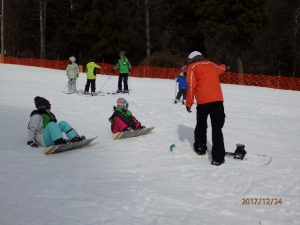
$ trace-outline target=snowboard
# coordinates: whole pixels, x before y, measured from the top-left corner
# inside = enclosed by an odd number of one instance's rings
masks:
[[[264,154],[260,155],[250,154],[250,153],[245,156],[243,160],[236,159],[234,158],[235,154],[230,152],[226,152],[225,154],[226,158],[225,161],[230,160],[231,166],[233,163],[238,165],[241,164],[259,165],[265,166],[269,165],[272,161],[272,157],[271,156],[263,155]]]
[[[150,128],[145,128],[129,131],[120,132],[113,135],[113,139],[115,140],[120,139],[129,138],[145,135],[149,134],[155,127],[148,127]]]
[[[72,150],[78,149],[84,147],[88,145],[97,138],[97,136],[95,137],[80,141],[81,142],[73,142],[65,144],[56,145],[50,146],[44,150],[44,154],[46,155],[59,153]]]

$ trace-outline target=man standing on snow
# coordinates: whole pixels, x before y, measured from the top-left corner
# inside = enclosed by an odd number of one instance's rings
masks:
[[[211,164],[218,166],[224,163],[225,151],[222,129],[225,121],[225,116],[223,102],[223,95],[218,76],[225,72],[225,64],[218,65],[204,58],[201,53],[197,51],[193,51],[188,55],[189,64],[187,70],[187,82],[188,86],[186,102],[186,108],[188,112],[191,112],[191,108],[193,104],[194,98],[196,98],[197,104],[197,122],[194,133],[195,142],[194,143],[194,149],[197,154],[202,155],[206,154],[207,146],[207,121],[208,115],[210,115],[212,130],[212,160]]]
[[[122,91],[122,80],[124,80],[124,88],[123,93],[128,93],[128,77],[131,69],[131,65],[128,59],[125,55],[125,51],[121,51],[119,55],[120,55],[120,58],[117,63],[113,68],[113,70],[119,70],[119,74],[118,87],[117,93],[123,92]]]

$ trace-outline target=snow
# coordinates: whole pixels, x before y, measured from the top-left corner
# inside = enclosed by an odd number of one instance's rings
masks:
[[[191,114],[187,113],[183,105],[173,105],[174,91],[174,80],[138,78],[130,78],[130,95],[124,95],[129,102],[129,107],[140,121],[147,126],[155,126],[154,132],[148,136],[113,141],[108,120],[112,112],[112,107],[119,96],[111,95],[91,97],[65,94],[67,79],[64,71],[22,66],[0,64],[0,215],[0,225],[118,225],[206,225],[210,224],[237,225],[283,225],[300,225],[300,182],[299,178],[300,166],[299,156],[300,136],[300,92],[234,85],[222,85],[225,101],[226,122],[223,131],[227,151],[235,151],[235,143],[245,143],[248,154],[248,161],[240,161],[227,159],[225,164],[219,167],[210,165],[210,155],[198,156],[192,151],[193,133],[195,122],[195,105]],[[34,109],[33,98],[38,95],[45,97],[51,102],[53,111],[59,120],[67,120],[79,133],[89,137],[98,136],[95,143],[84,149],[54,155],[46,156],[42,153],[43,148],[33,149],[26,145],[27,127],[30,112]],[[283,205],[242,205],[242,198],[282,198]],[[116,91],[117,77],[98,75],[97,80],[97,90]],[[264,158],[256,155],[266,155],[272,157],[272,162],[266,166],[259,160]],[[78,83],[78,89],[82,90],[85,83],[85,75],[81,74]],[[211,147],[211,131],[209,127],[208,134],[208,146]],[[170,152],[171,143],[177,146]]]

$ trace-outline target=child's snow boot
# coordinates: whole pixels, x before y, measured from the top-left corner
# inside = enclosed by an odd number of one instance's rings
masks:
[[[62,138],[55,140],[54,143],[55,145],[66,144],[68,143],[68,141]]]
[[[72,137],[71,142],[79,142],[83,140],[86,140],[85,136],[77,136],[73,138]]]

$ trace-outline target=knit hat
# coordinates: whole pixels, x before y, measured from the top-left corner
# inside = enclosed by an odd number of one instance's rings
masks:
[[[38,96],[37,95],[34,99],[34,101],[35,105],[38,110],[43,109],[50,109],[51,107],[51,106],[50,102],[46,99],[42,97]]]
[[[190,53],[188,57],[189,61],[190,60],[197,56],[202,56],[202,53],[198,51],[194,51]]]
[[[118,98],[117,101],[117,107],[125,108],[128,109],[129,103],[123,98]]]
[[[69,60],[73,63],[75,63],[76,59],[74,56],[70,56],[72,57],[69,57]]]

